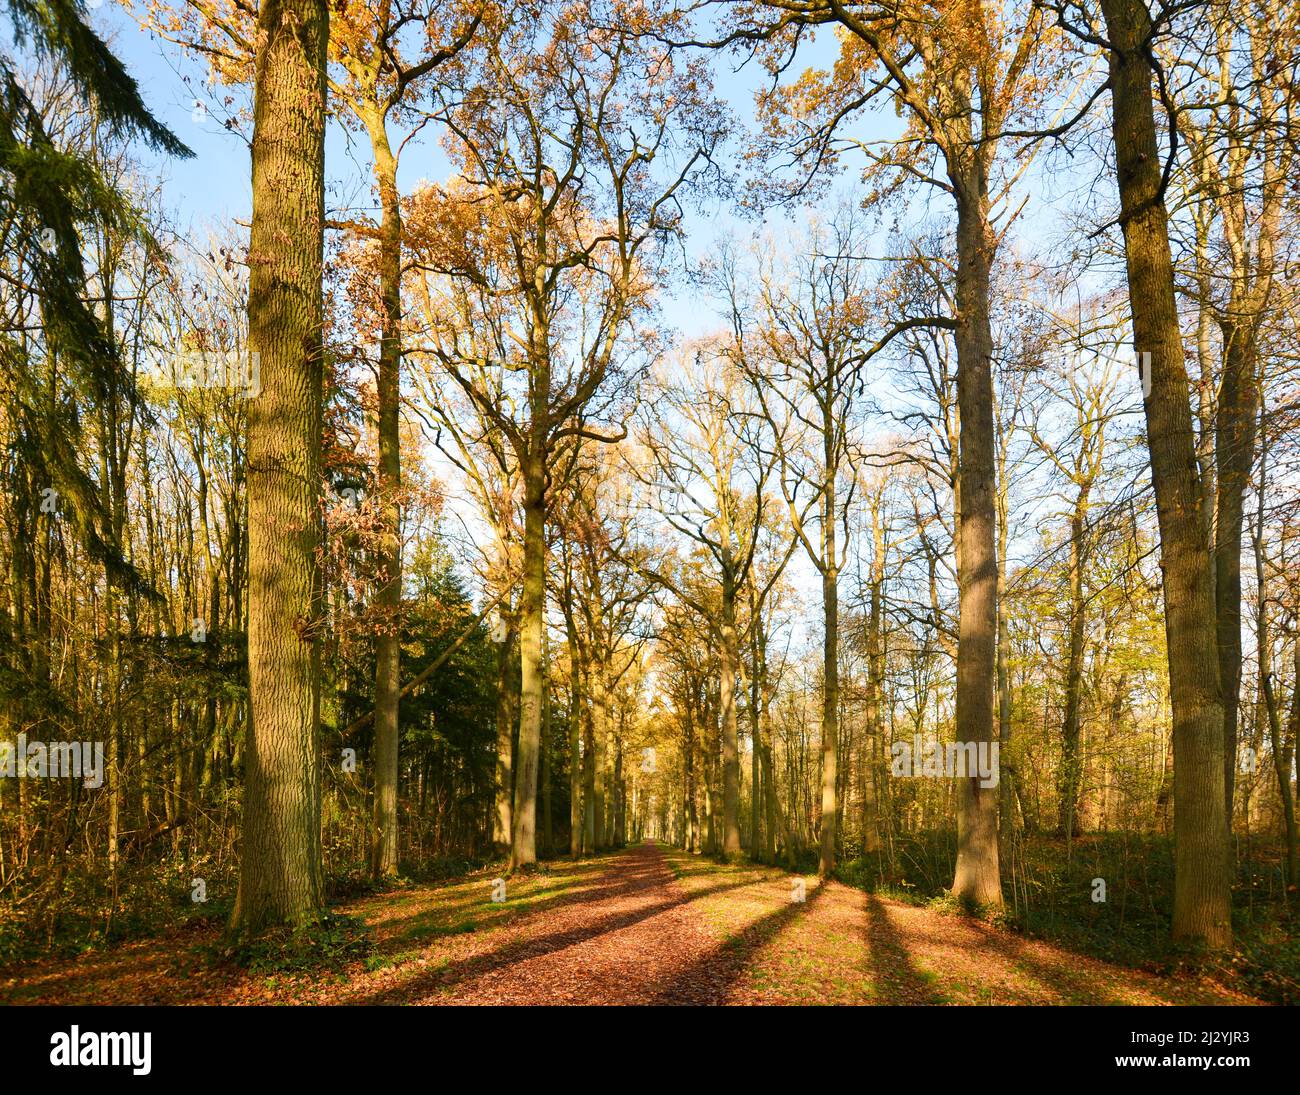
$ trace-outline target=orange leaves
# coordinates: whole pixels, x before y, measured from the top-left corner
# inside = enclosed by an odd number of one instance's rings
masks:
[[[659,845],[639,844],[618,855],[548,865],[550,874],[511,879],[508,903],[491,903],[488,872],[361,898],[344,907],[364,919],[374,937],[377,960],[344,957],[328,968],[271,978],[230,965],[213,965],[196,958],[195,939],[216,941],[216,926],[173,932],[157,940],[125,945],[101,957],[29,965],[1,986],[23,1003],[398,1004],[953,1004],[1247,1004],[1255,1002],[1207,979],[1169,979],[1110,965],[967,918],[869,895],[835,881],[808,888],[807,903],[790,902],[790,875],[769,866],[724,866]]]
[[[863,200],[874,205],[923,180],[946,190],[959,183],[981,193],[983,186],[968,181],[982,175],[1001,187],[1017,178],[1017,164],[999,165],[999,152],[1020,150],[999,147],[999,136],[1008,131],[1028,131],[1040,126],[1075,88],[1060,33],[1033,0],[991,4],[976,0],[886,0],[845,10],[815,4],[793,21],[784,3],[740,5],[733,26],[740,33],[766,35],[762,56],[773,76],[800,73],[755,95],[762,131],[746,157],[762,165],[752,185],[758,199],[806,199],[824,189],[847,151],[862,156],[865,178],[874,185]],[[833,26],[839,50],[830,71],[798,68],[796,26],[829,24]],[[876,134],[867,114],[881,97],[890,101],[905,127],[901,134]]]
[[[336,3],[330,22],[329,54],[331,61],[347,63],[358,61],[364,64],[369,63],[376,53],[377,47],[376,39],[383,34],[382,17],[377,8],[370,5],[357,3],[349,5]]]
[[[475,187],[463,180],[454,180],[446,185],[430,185],[419,190],[404,203],[404,222],[407,247],[426,265],[436,270],[468,276],[474,280],[482,280],[488,268],[508,258],[507,238],[523,217],[517,203],[506,201],[501,193],[485,187]]]
[[[206,61],[212,81],[227,85],[250,84],[253,77],[253,60],[256,37],[257,4],[241,0],[196,0],[168,3],[163,0],[147,0],[137,9],[140,20],[166,39],[180,44]]]

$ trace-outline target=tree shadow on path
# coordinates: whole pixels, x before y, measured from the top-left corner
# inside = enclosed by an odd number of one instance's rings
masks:
[[[811,911],[824,892],[824,882],[819,881],[803,902],[791,902],[784,907],[760,918],[686,967],[656,990],[656,1004],[715,1005],[727,1003],[758,954],[804,914]],[[703,897],[720,888],[698,891],[692,896]],[[742,884],[747,888],[759,884],[751,880]]]
[[[938,1005],[948,1002],[935,985],[937,977],[922,970],[915,964],[884,904],[872,894],[864,893],[865,913],[864,935],[872,973],[875,1002],[881,1004]]]
[[[585,888],[587,892],[548,905],[545,910],[531,910],[510,926],[525,931],[544,915],[575,922],[544,934],[512,938],[488,951],[455,961],[440,969],[423,972],[349,1002],[359,1004],[384,1004],[446,995],[453,988],[519,964],[544,957],[615,932],[621,931],[709,895],[741,888],[751,883],[739,882],[718,885],[690,893],[680,891],[660,852],[648,847],[634,849],[612,869],[618,873],[608,884]],[[600,916],[601,905],[616,905],[639,901],[634,907]],[[657,890],[670,887],[667,897],[645,900]],[[603,895],[591,901],[592,891]]]

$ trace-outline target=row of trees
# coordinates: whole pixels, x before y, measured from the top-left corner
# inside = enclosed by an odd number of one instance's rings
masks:
[[[6,417],[6,730],[9,737],[107,737],[105,791],[21,782],[3,829],[3,888],[55,910],[73,860],[110,878],[112,918],[123,863],[228,855],[239,832],[238,931],[312,922],[325,903],[325,867],[364,861],[378,881],[406,862],[494,848],[519,870],[566,847],[574,856],[652,834],[694,849],[796,864],[813,845],[824,876],[848,853],[893,857],[898,834],[956,823],[953,893],[971,905],[1000,905],[1008,841],[1037,829],[1174,828],[1176,939],[1229,945],[1233,823],[1282,827],[1295,884],[1294,765],[1299,712],[1294,480],[1294,301],[1285,259],[1295,226],[1295,21],[1234,0],[1150,10],[1142,0],[942,6],[786,0],[685,10],[655,3],[383,4],[331,14],[319,0],[191,4],[141,17],[205,63],[251,124],[252,228],[165,251],[166,223],[121,140],[102,139],[103,95],[82,110],[77,65],[48,65],[25,122],[86,177],[81,206],[59,212],[20,203],[40,177],[16,150],[5,282],[6,384],[24,397]],[[705,338],[672,337],[662,307],[688,243],[692,204],[722,196],[766,208],[818,203],[797,229],[718,243],[688,270],[691,299],[717,318]],[[331,121],[366,135],[376,211],[327,209],[325,139]],[[898,746],[930,741],[999,748],[999,776],[913,782],[897,769]],[[765,66],[756,133],[744,133],[713,93],[710,73],[736,52]],[[447,182],[399,188],[400,156],[436,129],[451,169]],[[835,63],[788,80],[818,28],[834,30]],[[1050,188],[1093,186],[1062,226]],[[886,104],[899,119],[885,137],[872,128]],[[56,214],[57,276],[42,227]]]

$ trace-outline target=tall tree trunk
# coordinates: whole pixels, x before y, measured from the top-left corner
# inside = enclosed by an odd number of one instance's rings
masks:
[[[320,781],[318,741],[320,691],[319,632],[322,610],[316,551],[319,540],[323,367],[322,334],[323,184],[328,12],[323,0],[265,0],[259,7],[252,154],[253,209],[249,251],[248,347],[259,356],[261,389],[248,411],[247,472],[249,577],[248,644],[250,709],[240,883],[231,921],[234,930],[251,934],[276,923],[301,924],[316,920],[322,907]]]
[[[736,682],[739,659],[735,612],[736,589],[731,570],[727,565],[723,580],[720,637],[721,666],[719,692],[722,738],[723,797],[722,812],[723,839],[722,852],[728,858],[741,853],[739,822],[739,780],[740,776],[737,715],[735,702]]]
[[[595,753],[592,705],[589,699],[584,719],[584,744],[582,760],[583,806],[583,825],[582,848],[585,853],[595,852],[596,822],[595,799]],[[591,676],[589,668],[588,679],[590,688]]]
[[[767,656],[767,632],[765,623],[756,626],[758,640],[756,659],[756,675],[758,679],[757,708],[755,719],[756,734],[755,747],[760,753],[765,821],[763,829],[763,841],[762,862],[775,864],[777,833],[777,815],[776,790],[771,755],[770,735],[767,729],[771,692]]]
[[[873,552],[870,570],[870,580],[866,661],[867,672],[863,815],[863,852],[870,853],[879,850],[881,844],[880,831],[880,816],[879,760],[883,738],[881,707],[884,677],[883,611],[885,544],[878,513],[873,513]]]
[[[1224,715],[1221,695],[1210,550],[1201,514],[1201,493],[1167,227],[1167,214],[1161,186],[1164,160],[1158,147],[1152,90],[1153,71],[1149,53],[1152,24],[1144,0],[1101,0],[1108,31],[1113,127],[1135,349],[1149,358],[1149,392],[1145,398],[1147,433],[1160,533],[1174,749],[1175,857],[1174,938],[1219,949],[1231,943],[1229,858],[1224,793]]]
[[[1067,838],[1078,835],[1080,828],[1079,816],[1082,773],[1080,750],[1082,684],[1085,629],[1085,611],[1083,589],[1085,514],[1087,503],[1087,487],[1081,487],[1071,519],[1069,579],[1070,583],[1067,662],[1065,670],[1065,706],[1062,724],[1062,756],[1058,784],[1058,831]]]
[[[523,572],[520,617],[521,700],[516,765],[510,867],[511,871],[535,864],[536,803],[539,762],[544,671],[542,659],[546,574],[546,550],[545,449],[541,442],[540,431],[536,427],[532,453],[524,468],[524,519]],[[549,382],[542,388],[549,393]],[[534,422],[540,417],[535,409]]]
[[[591,668],[593,761],[591,790],[593,806],[593,851],[603,851],[608,845],[606,774],[610,715],[605,662],[602,657],[604,646],[593,643],[593,648],[599,651]]]
[[[956,734],[959,743],[982,743],[995,741],[993,715],[997,614],[997,566],[995,544],[995,444],[991,358],[993,349],[989,310],[993,233],[988,221],[986,181],[982,170],[971,170],[973,179],[958,187],[956,305],[960,436],[958,537],[959,624],[957,657]],[[979,906],[1000,906],[1002,901],[998,855],[998,793],[996,787],[982,787],[977,774],[958,779],[958,845],[953,892],[960,900]]]
[[[1294,792],[1290,785],[1294,759],[1300,744],[1300,639],[1293,643],[1293,688],[1288,732],[1283,742],[1278,726],[1272,727],[1275,772],[1280,786],[1280,791],[1283,802],[1287,847],[1286,851],[1288,882],[1292,888],[1300,884],[1300,840],[1298,840]]]
[[[777,834],[780,823],[780,811],[770,744],[764,744],[762,751],[761,762],[763,770],[763,777],[767,822],[765,835],[764,862],[775,865],[777,852]],[[788,849],[789,841],[782,832],[782,845]]]
[[[694,724],[694,696],[689,696],[685,705],[685,715],[683,733],[684,803],[683,801],[685,843],[684,850],[693,854],[699,850],[699,830],[697,806],[696,750]]]
[[[625,793],[623,781],[623,754],[621,737],[616,742],[613,770],[614,776],[613,790],[614,800],[614,837],[613,842],[618,848],[623,846],[627,843]]]
[[[109,656],[106,674],[109,711],[106,768],[108,803],[108,827],[107,860],[111,877],[113,894],[116,899],[123,810],[125,794],[122,711],[123,675],[119,592],[113,576],[105,569],[105,623],[109,645]],[[116,473],[116,458],[118,450],[118,397],[114,385],[103,409],[100,434],[101,462],[101,479],[109,496],[106,501],[112,515],[115,548],[120,551],[125,516]],[[43,592],[47,612],[53,607],[47,583]]]
[[[378,477],[380,529],[377,557],[378,587],[375,597],[379,627],[376,640],[374,816],[372,826],[371,868],[375,880],[398,872],[398,810],[400,655],[401,640],[400,433],[401,290],[401,213],[396,177],[397,163],[390,146],[383,116],[376,105],[364,119],[369,131],[380,198],[379,274],[383,316],[377,382],[377,408],[379,456]]]
[[[552,700],[550,686],[550,667],[549,650],[543,633],[543,664],[545,668],[543,684],[543,708],[541,746],[541,788],[543,821],[541,846],[543,856],[549,858],[554,855],[553,846],[552,789]]]
[[[761,808],[761,728],[760,711],[761,669],[759,633],[762,629],[762,622],[757,617],[759,609],[755,609],[750,622],[751,632],[751,675],[749,693],[749,708],[751,728],[751,799],[750,822],[750,857],[756,859],[761,859],[760,851],[762,839]]]
[[[824,525],[825,564],[822,574],[822,586],[824,625],[823,658],[824,663],[821,750],[822,757],[821,822],[818,874],[825,879],[834,872],[837,840],[838,803],[837,786],[839,719],[838,613],[838,578],[834,560],[835,544],[833,508],[830,518]]]
[[[493,846],[497,854],[507,854],[511,840],[512,828],[514,730],[514,706],[511,695],[510,667],[516,635],[515,626],[511,623],[502,642],[498,646],[496,724],[495,797],[493,815]]]
[[[1012,732],[1011,705],[1011,687],[1008,663],[1009,630],[1006,603],[1006,559],[1008,539],[1007,485],[1004,461],[1000,468],[997,500],[998,532],[998,585],[996,675],[999,755],[999,856],[1000,862],[1008,855],[1010,839],[1014,831],[1015,772],[1008,755]]]
[[[1244,501],[1252,470],[1258,409],[1254,319],[1247,318],[1224,326],[1224,365],[1215,424],[1215,455],[1217,482],[1214,552],[1214,595],[1216,603],[1217,638],[1224,719],[1224,745],[1225,819],[1231,831],[1236,764],[1242,653],[1241,632],[1241,557],[1243,542]]]
[[[582,758],[581,754],[582,718],[581,656],[566,584],[566,602],[564,606],[570,667],[569,737],[570,855],[575,859],[582,853]]]

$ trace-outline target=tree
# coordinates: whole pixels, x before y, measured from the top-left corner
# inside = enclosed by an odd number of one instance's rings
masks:
[[[890,341],[869,342],[870,295],[861,254],[865,238],[850,214],[836,221],[813,228],[788,271],[765,268],[759,274],[757,300],[744,299],[734,278],[728,287],[734,340],[732,349],[771,430],[781,491],[787,506],[794,536],[821,577],[823,618],[822,787],[819,873],[826,878],[834,872],[839,815],[840,609],[839,580],[849,554],[848,515],[857,483],[853,465],[861,455],[859,438],[865,364]],[[755,314],[755,328],[750,331],[748,315]]]
[[[859,7],[821,0],[792,3],[775,0],[753,6],[773,13],[769,24],[755,27],[741,15],[735,37],[773,42],[769,64],[774,73],[786,68],[786,50],[797,45],[805,28],[827,25],[842,27],[839,60],[832,73],[807,73],[793,85],[775,90],[760,103],[772,147],[788,150],[800,173],[785,191],[800,195],[849,149],[865,152],[874,173],[890,177],[885,192],[911,178],[950,195],[956,210],[953,314],[949,322],[957,350],[960,417],[960,481],[957,546],[960,609],[957,651],[957,740],[972,743],[994,741],[993,699],[996,641],[997,568],[996,564],[991,299],[994,264],[1001,235],[993,210],[1009,196],[1018,172],[997,178],[998,152],[1018,124],[1034,114],[1050,71],[1052,33],[1038,4],[957,5],[936,16],[907,0],[883,0]],[[997,791],[968,776],[959,782],[958,851],[952,892],[968,904],[997,906],[1002,900],[997,853]],[[843,132],[843,123],[880,96],[889,97],[907,121],[904,135],[881,152]]]
[[[1200,517],[1202,485],[1198,476],[1189,395],[1175,295],[1164,191],[1164,160],[1158,148],[1153,88],[1156,76],[1149,44],[1157,29],[1143,0],[1101,0],[1110,75],[1113,132],[1134,346],[1144,363],[1144,402],[1151,467],[1159,523],[1174,744],[1175,854],[1174,938],[1221,950],[1231,943],[1229,856],[1224,783],[1224,720],[1208,532]],[[1099,34],[1081,31],[1095,41]]]
[[[535,816],[542,705],[542,638],[546,589],[547,521],[558,458],[580,440],[613,441],[622,435],[617,405],[640,352],[642,335],[633,325],[645,312],[664,257],[661,246],[681,228],[680,203],[702,176],[721,133],[720,117],[707,99],[707,81],[697,65],[674,66],[665,49],[634,32],[653,24],[654,12],[640,7],[620,8],[616,19],[599,3],[573,3],[560,10],[517,8],[497,35],[482,40],[444,106],[452,155],[464,182],[425,194],[428,230],[438,252],[418,266],[445,279],[449,320],[430,332],[428,351],[514,450],[523,483],[523,571],[520,604],[521,697],[510,864],[517,869],[535,863]],[[492,353],[484,357],[466,343],[466,316],[492,335]]]
[[[1273,652],[1270,615],[1270,577],[1264,537],[1265,496],[1268,470],[1268,437],[1265,429],[1261,453],[1257,491],[1257,515],[1252,537],[1255,557],[1257,600],[1256,638],[1259,681],[1275,775],[1282,807],[1285,840],[1286,880],[1291,887],[1300,883],[1295,805],[1290,776],[1300,722],[1300,672],[1296,675],[1289,727],[1284,731],[1273,669]],[[1294,657],[1300,670],[1300,640],[1294,644]]]
[[[580,648],[584,657],[583,673],[590,730],[590,764],[584,765],[584,825],[590,850],[600,851],[619,842],[617,820],[619,782],[614,771],[621,746],[614,715],[621,687],[635,677],[643,656],[644,636],[640,635],[641,607],[651,589],[629,557],[629,538],[634,525],[631,490],[619,467],[592,463],[574,477],[560,525],[562,537],[578,550],[577,571],[569,592],[583,624]]]
[[[399,731],[401,568],[400,369],[402,354],[402,227],[397,175],[401,146],[395,147],[390,128],[394,119],[410,112],[406,100],[432,75],[466,46],[482,20],[482,10],[439,12],[388,0],[380,5],[345,8],[334,19],[330,48],[344,75],[329,83],[335,100],[347,108],[364,129],[370,142],[374,177],[380,201],[379,227],[365,232],[377,242],[378,293],[381,316],[376,382],[379,453],[377,482],[383,530],[376,561],[378,625],[375,678],[375,775],[371,870],[376,879],[398,873],[398,827],[397,794]],[[426,38],[422,56],[410,64],[401,57],[402,31],[415,22],[422,22]]]
[[[490,535],[470,538],[482,558],[481,575],[485,589],[499,593],[494,636],[497,651],[496,734],[496,794],[492,822],[492,843],[501,854],[508,854],[512,829],[514,741],[519,692],[514,683],[518,630],[517,611],[512,603],[521,570],[522,527],[520,509],[522,486],[518,463],[507,440],[459,389],[442,384],[443,372],[434,360],[419,356],[415,378],[423,411],[435,428],[434,444],[459,472]],[[416,302],[413,332],[436,327],[442,320],[443,299],[434,295],[427,278],[410,278],[410,293]],[[465,342],[477,345],[480,356],[490,357],[496,348],[490,328],[476,329],[477,316],[466,315]],[[422,238],[413,248],[416,262],[425,257]]]
[[[87,272],[78,236],[79,225],[94,224],[121,240],[140,244],[156,261],[160,247],[124,195],[103,173],[92,148],[63,149],[48,131],[40,110],[18,79],[8,56],[0,56],[0,210],[17,231],[8,242],[18,262],[12,283],[33,298],[36,315],[5,331],[0,347],[6,392],[40,461],[46,482],[69,502],[78,538],[96,561],[103,564],[115,588],[141,587],[141,577],[123,556],[121,513],[115,515],[78,458],[79,422],[76,415],[60,414],[53,383],[43,394],[31,360],[35,334],[46,356],[45,380],[53,382],[61,375],[73,386],[105,402],[135,404],[134,377],[113,334],[111,313],[96,312],[86,294]],[[165,154],[187,158],[193,153],[148,111],[134,79],[72,4],[13,0],[8,6],[15,40],[54,60],[62,71],[49,73],[55,85],[61,80],[92,107],[97,124],[114,142],[137,136]]]
[[[345,121],[363,128],[370,146],[373,175],[380,202],[378,225],[367,219],[329,222],[326,227],[348,230],[375,246],[369,262],[378,330],[378,352],[374,367],[378,445],[375,493],[382,529],[374,552],[375,586],[371,615],[376,631],[375,685],[376,695],[373,817],[370,847],[370,871],[376,880],[397,873],[399,845],[397,798],[402,579],[400,422],[402,341],[402,221],[397,176],[401,153],[412,133],[398,140],[395,128],[419,120],[411,101],[425,82],[457,58],[493,7],[485,2],[437,6],[418,0],[385,0],[377,5],[341,6],[331,21],[327,75],[331,109]],[[148,21],[156,31],[206,58],[212,74],[225,83],[246,83],[252,76],[258,5],[191,0],[178,10],[162,6],[149,10]],[[405,56],[416,26],[421,29],[414,60]]]
[[[1085,645],[1088,626],[1088,599],[1086,588],[1096,538],[1092,516],[1104,462],[1108,426],[1115,413],[1117,371],[1114,357],[1104,356],[1094,364],[1070,358],[1048,382],[1063,399],[1071,415],[1064,424],[1065,440],[1044,437],[1036,420],[1029,427],[1031,437],[1041,453],[1074,492],[1068,499],[1067,636],[1064,675],[1065,698],[1061,729],[1062,754],[1058,776],[1058,831],[1069,839],[1080,832],[1080,800],[1082,777],[1082,760],[1080,746]]]
[[[645,402],[639,438],[640,456],[630,471],[650,492],[664,522],[703,554],[718,600],[716,609],[665,568],[641,563],[644,574],[696,612],[706,624],[719,658],[718,696],[720,705],[723,780],[722,853],[731,857],[741,852],[739,817],[740,787],[739,744],[736,702],[741,640],[737,611],[763,535],[766,485],[776,459],[762,450],[756,418],[757,405],[747,391],[744,379],[726,355],[700,348],[675,368],[665,369],[653,398]]]
[[[886,508],[887,476],[880,470],[871,475],[859,473],[862,482],[860,490],[871,534],[871,553],[868,575],[865,647],[866,693],[864,734],[865,738],[861,777],[863,795],[862,842],[864,854],[880,849],[881,773],[884,769],[877,759],[883,756],[886,652],[885,635],[886,565],[891,546],[891,520]]]
[[[1261,383],[1260,331],[1279,302],[1277,245],[1288,177],[1292,174],[1296,145],[1289,135],[1294,75],[1281,55],[1296,41],[1300,17],[1292,7],[1273,13],[1236,0],[1218,0],[1206,6],[1218,66],[1217,77],[1204,97],[1189,89],[1184,117],[1179,122],[1189,149],[1189,172],[1198,200],[1198,228],[1209,220],[1217,228],[1221,246],[1211,251],[1209,239],[1200,239],[1196,248],[1198,303],[1203,317],[1218,326],[1221,348],[1220,369],[1211,370],[1207,354],[1202,369],[1219,374],[1213,421],[1201,429],[1213,441],[1213,467],[1202,466],[1204,512],[1214,511],[1210,531],[1213,552],[1217,634],[1224,713],[1225,816],[1231,829],[1236,768],[1242,663],[1242,561],[1245,501],[1259,440],[1256,429]]]
[[[251,935],[276,924],[304,925],[318,918],[323,903],[319,748],[321,589],[318,568],[323,380],[322,297],[326,51],[329,19],[324,0],[264,0],[259,10],[252,157],[253,215],[250,234],[249,351],[258,355],[262,390],[249,408],[248,439],[250,733],[246,761],[246,791],[239,891],[231,919],[234,930]]]

